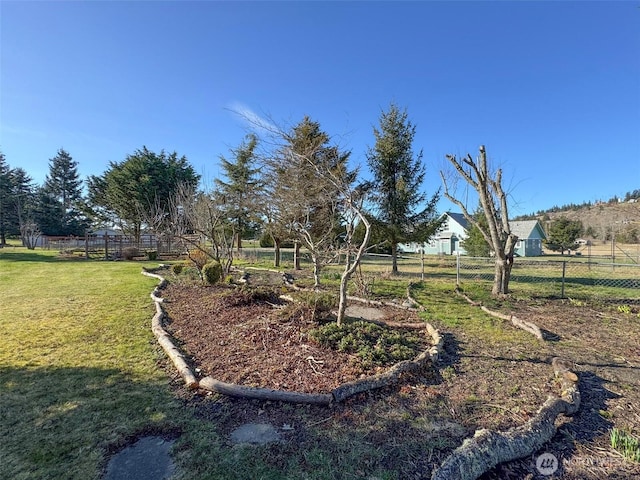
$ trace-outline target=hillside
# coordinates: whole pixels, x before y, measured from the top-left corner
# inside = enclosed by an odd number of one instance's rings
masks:
[[[580,220],[583,225],[585,238],[602,242],[610,240],[612,231],[616,236],[616,241],[627,243],[640,243],[640,201],[602,203],[591,205],[577,205],[566,209],[543,212],[539,212],[535,215],[516,218],[516,220],[523,219],[539,219],[546,229],[549,222],[560,217],[565,217],[571,220]]]

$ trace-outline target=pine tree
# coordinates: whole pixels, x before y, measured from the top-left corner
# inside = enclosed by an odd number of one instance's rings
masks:
[[[72,159],[68,152],[61,148],[55,157],[50,160],[49,171],[39,195],[40,203],[38,222],[44,227],[43,232],[49,235],[82,235],[88,226],[88,221],[82,213],[82,181],[79,177],[78,168],[78,163]],[[58,215],[53,219],[52,215]]]
[[[481,206],[480,205],[472,217],[477,220],[478,224],[470,224],[469,228],[466,231],[467,236],[461,244],[469,256],[480,257],[489,257],[491,249],[490,246],[481,230],[487,231],[488,226],[486,218]]]
[[[565,250],[577,249],[577,245],[576,241],[583,231],[583,225],[581,221],[577,220],[571,220],[565,217],[560,217],[552,222],[547,233],[548,237],[545,243],[546,247],[553,251],[560,251],[563,255]]]
[[[6,237],[10,228],[11,220],[11,205],[12,201],[11,180],[11,170],[7,162],[4,154],[0,151],[0,249],[6,245]]]
[[[249,135],[238,148],[232,151],[235,160],[228,160],[223,156],[219,157],[227,182],[217,178],[215,181],[220,193],[224,198],[228,217],[236,233],[236,243],[239,251],[242,247],[242,238],[255,231],[256,220],[255,209],[261,187],[261,183],[258,177],[259,169],[254,167],[256,159],[255,154],[258,139],[253,135]]]
[[[289,132],[283,134],[284,145],[271,159],[267,160],[268,168],[267,176],[269,205],[273,219],[272,228],[279,232],[289,232],[290,238],[305,246],[310,253],[314,266],[314,281],[317,286],[320,281],[319,272],[323,265],[333,253],[340,229],[339,194],[334,184],[327,179],[329,175],[341,180],[337,183],[346,185],[351,184],[355,178],[355,173],[347,171],[348,152],[341,152],[337,147],[330,145],[330,137],[321,130],[319,123],[306,117]]]
[[[426,173],[422,160],[422,150],[415,156],[412,148],[416,127],[409,121],[406,110],[401,111],[393,102],[388,111],[381,114],[379,128],[374,127],[375,145],[367,151],[368,164],[373,174],[373,185],[372,200],[375,206],[376,226],[382,228],[391,248],[393,274],[398,274],[397,259],[397,244],[415,240],[422,241],[429,237],[437,227],[438,223],[436,209],[436,205],[439,199],[439,191],[434,194],[425,206],[426,195],[421,189]]]

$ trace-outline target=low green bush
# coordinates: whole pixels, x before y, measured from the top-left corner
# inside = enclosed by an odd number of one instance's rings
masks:
[[[180,275],[185,267],[185,264],[183,263],[176,263],[171,266],[171,270],[174,275]]]
[[[202,273],[203,279],[206,283],[212,285],[217,283],[221,280],[223,276],[223,272],[222,265],[217,261],[213,261],[204,265],[202,269]]]
[[[339,324],[331,322],[314,329],[309,332],[310,337],[322,345],[343,352],[357,355],[365,367],[389,365],[400,361],[412,359],[419,354],[424,340],[420,333],[401,331],[363,321],[358,321]]]

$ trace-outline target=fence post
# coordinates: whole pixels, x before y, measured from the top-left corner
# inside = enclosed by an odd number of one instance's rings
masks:
[[[565,298],[565,284],[566,264],[566,260],[562,262],[562,274],[561,293],[561,298]]]
[[[460,284],[460,256],[459,251],[458,254],[456,256],[456,287],[459,288]]]

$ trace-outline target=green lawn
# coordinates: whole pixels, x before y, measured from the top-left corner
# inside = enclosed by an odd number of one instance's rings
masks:
[[[88,479],[99,477],[106,453],[131,437],[146,431],[169,431],[181,428],[178,405],[169,391],[167,376],[155,365],[160,355],[149,326],[153,310],[149,295],[155,281],[141,275],[141,264],[128,262],[96,262],[57,259],[54,253],[40,251],[30,252],[20,248],[0,249],[0,339],[0,462],[3,478],[21,479],[50,478]]]

